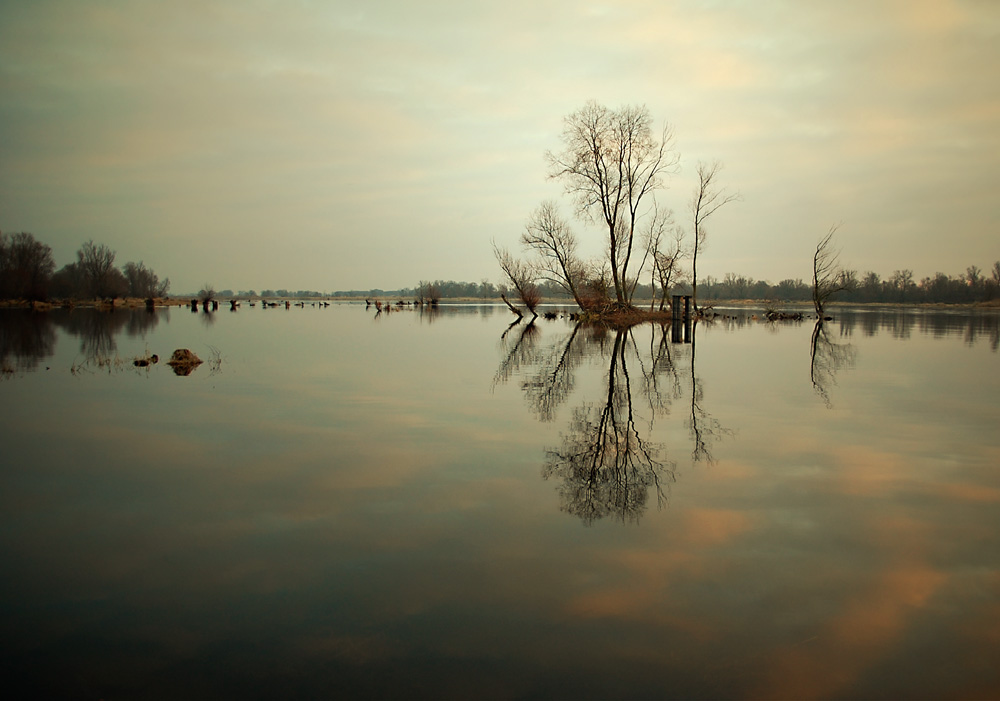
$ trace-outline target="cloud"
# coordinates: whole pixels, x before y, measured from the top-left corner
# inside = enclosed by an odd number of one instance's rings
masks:
[[[718,216],[713,228],[720,245],[703,259],[703,271],[718,276],[730,270],[774,280],[805,275],[808,247],[834,221],[841,221],[845,262],[884,273],[906,267],[928,275],[936,265],[953,272],[973,263],[988,267],[998,215],[989,187],[998,174],[996,120],[1000,112],[995,66],[1000,64],[1000,12],[989,3],[856,3],[829,5],[782,3],[577,3],[554,1],[486,7],[454,2],[298,4],[262,2],[141,4],[7,3],[0,10],[0,83],[6,98],[0,109],[5,170],[0,176],[0,229],[30,230],[53,246],[61,263],[87,238],[108,242],[127,259],[144,258],[172,277],[179,292],[204,277],[173,242],[225,241],[205,248],[204,266],[226,287],[258,287],[269,270],[279,286],[330,288],[407,285],[418,279],[495,277],[489,239],[515,240],[528,211],[559,188],[546,180],[542,153],[556,146],[562,117],[592,98],[609,104],[646,103],[656,118],[674,122],[685,169],[663,196],[669,207],[682,211],[696,160],[720,158],[727,164],[727,182],[744,193],[744,203]],[[314,251],[313,261],[252,248],[232,262],[222,252],[233,245],[261,246],[277,228],[293,232],[289,246]]]

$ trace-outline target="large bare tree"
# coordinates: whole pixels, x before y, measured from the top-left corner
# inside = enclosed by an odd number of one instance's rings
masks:
[[[692,300],[696,311],[698,310],[697,297],[697,267],[699,250],[704,247],[707,236],[705,223],[718,209],[729,203],[740,199],[739,193],[730,193],[718,186],[717,178],[722,166],[720,162],[716,161],[710,164],[699,162],[697,169],[698,182],[690,204],[693,221],[692,279]]]
[[[630,306],[629,269],[639,222],[648,213],[647,200],[665,186],[664,178],[676,172],[679,156],[674,146],[672,126],[665,124],[658,138],[652,131],[652,119],[646,106],[625,106],[614,110],[592,101],[565,118],[562,136],[563,150],[545,154],[550,166],[550,176],[563,182],[566,193],[574,198],[578,215],[607,228],[607,248],[615,294],[619,305]]]

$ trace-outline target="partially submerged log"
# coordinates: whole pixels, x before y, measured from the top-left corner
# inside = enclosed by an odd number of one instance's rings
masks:
[[[500,293],[501,298],[511,311],[516,314],[519,320],[523,317],[523,312],[513,305],[511,303],[506,297],[505,294]]]

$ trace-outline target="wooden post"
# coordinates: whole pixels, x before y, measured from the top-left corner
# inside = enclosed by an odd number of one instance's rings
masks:
[[[673,295],[671,305],[672,319],[678,321],[682,318],[681,309],[681,303],[682,295]]]

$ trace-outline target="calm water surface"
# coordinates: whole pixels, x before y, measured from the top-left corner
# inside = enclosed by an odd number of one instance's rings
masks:
[[[624,333],[575,327],[566,318],[513,326],[502,307],[448,307],[433,315],[407,311],[376,317],[362,305],[345,305],[193,314],[181,308],[155,312],[0,311],[0,594],[3,678],[32,697],[133,698],[457,697],[462,698],[1000,698],[1000,327],[996,313],[841,310],[817,332],[812,322],[765,324],[742,312],[690,331],[645,325]],[[185,347],[208,361],[185,378],[162,364],[136,369],[132,358]]]

